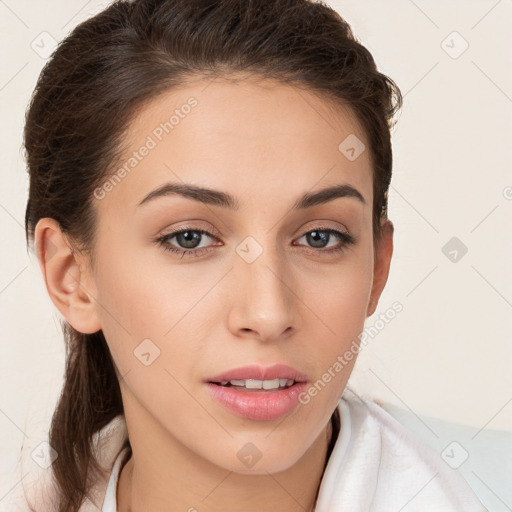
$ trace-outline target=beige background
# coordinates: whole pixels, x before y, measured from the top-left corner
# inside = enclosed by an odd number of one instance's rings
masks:
[[[372,338],[362,352],[351,380],[353,388],[420,416],[428,416],[485,430],[512,430],[512,274],[510,267],[512,248],[512,65],[512,1],[352,0],[328,2],[351,24],[358,38],[372,52],[380,69],[395,80],[405,96],[401,115],[393,134],[395,164],[388,211],[395,226],[395,251],[388,284],[375,315],[366,321],[369,328],[397,300],[404,309]],[[76,24],[108,5],[106,1],[0,0],[1,68],[0,82],[1,134],[0,224],[2,239],[0,282],[1,358],[0,385],[1,475],[0,500],[14,484],[12,474],[24,436],[43,438],[62,383],[64,348],[58,322],[58,314],[47,295],[37,263],[26,254],[23,224],[28,184],[21,147],[24,112],[52,39],[61,40]],[[495,510],[510,510],[512,503],[502,499]],[[459,251],[455,262],[444,255],[454,248]],[[469,249],[464,256],[456,247],[462,243]],[[455,247],[443,248],[455,236]]]

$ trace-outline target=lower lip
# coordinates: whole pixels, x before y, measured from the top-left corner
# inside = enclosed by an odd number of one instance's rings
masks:
[[[263,421],[274,420],[289,413],[299,404],[298,397],[301,392],[306,389],[306,382],[296,383],[290,387],[277,390],[273,390],[239,391],[232,387],[227,387],[210,383],[206,384],[210,392],[219,403],[228,410],[238,416],[249,419]]]

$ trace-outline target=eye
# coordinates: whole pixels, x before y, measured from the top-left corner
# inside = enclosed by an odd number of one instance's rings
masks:
[[[307,248],[322,249],[313,252],[332,253],[338,253],[346,249],[347,246],[355,243],[355,238],[348,233],[335,229],[318,227],[309,231],[303,235],[298,240],[301,238],[305,238],[308,244],[312,244]],[[328,249],[324,249],[330,243],[332,238],[339,240],[335,246]]]
[[[165,250],[177,254],[181,254],[181,257],[186,256],[199,256],[212,249],[209,247],[198,247],[204,237],[215,238],[211,233],[205,230],[186,227],[162,236],[155,241]],[[176,242],[181,248],[169,244],[170,240],[175,238]]]
[[[210,245],[205,247],[200,245],[205,237],[212,239],[218,239],[211,233],[203,229],[198,229],[190,227],[185,227],[160,237],[156,241],[164,250],[187,257],[195,257],[200,256],[212,250],[214,246]],[[307,248],[308,252],[333,254],[341,252],[348,246],[356,242],[355,238],[348,233],[335,229],[318,227],[307,232],[298,239],[305,238],[308,244],[311,244]],[[333,247],[326,249],[333,238],[339,242]],[[175,242],[171,243],[174,238]]]

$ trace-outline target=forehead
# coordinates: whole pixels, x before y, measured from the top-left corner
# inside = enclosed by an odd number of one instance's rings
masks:
[[[297,196],[305,191],[333,184],[348,183],[359,189],[370,205],[372,178],[370,158],[366,138],[353,112],[342,104],[336,105],[311,91],[274,81],[250,78],[242,80],[217,79],[213,80],[197,79],[165,92],[144,105],[133,118],[124,135],[124,151],[121,159],[110,172],[115,173],[124,167],[123,177],[108,195],[108,201],[101,203],[134,208],[145,194],[163,183],[182,181],[224,190],[239,198],[239,192],[245,192],[248,197],[271,194]],[[355,145],[359,154],[356,159],[347,157],[345,145]]]

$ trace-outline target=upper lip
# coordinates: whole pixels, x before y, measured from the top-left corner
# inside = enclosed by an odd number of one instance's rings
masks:
[[[273,380],[277,378],[285,379],[291,379],[297,382],[306,382],[308,379],[307,375],[287,365],[281,364],[277,364],[265,367],[254,364],[233,369],[206,379],[207,382],[218,382],[234,380],[245,380],[249,379],[260,380]]]

